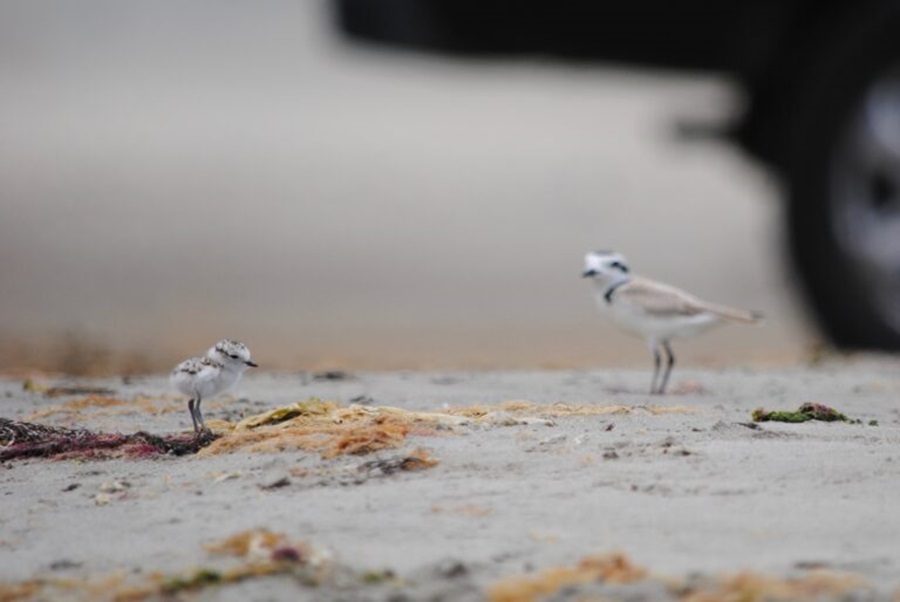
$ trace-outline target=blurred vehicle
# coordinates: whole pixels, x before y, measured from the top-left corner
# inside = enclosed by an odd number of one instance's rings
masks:
[[[749,0],[726,2],[711,0],[594,0],[335,0],[335,13],[340,29],[353,38],[426,50],[475,55],[520,53],[547,55],[569,60],[617,62],[625,65],[716,73],[728,76],[745,96],[746,106],[722,132],[745,151],[780,175],[788,205],[788,232],[791,255],[804,292],[822,329],[836,345],[847,347],[900,350],[900,0]]]

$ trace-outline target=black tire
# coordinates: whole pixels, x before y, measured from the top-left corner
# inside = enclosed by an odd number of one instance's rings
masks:
[[[882,2],[856,6],[854,15],[844,14],[821,30],[788,96],[790,108],[784,134],[787,138],[784,169],[788,199],[788,241],[794,266],[803,290],[824,333],[839,347],[900,350],[900,235],[896,247],[877,236],[891,233],[878,231],[900,221],[900,161],[887,168],[887,174],[865,163],[869,153],[858,152],[865,108],[872,107],[873,94],[885,84],[897,83],[896,116],[900,121],[900,2]],[[900,125],[895,131],[885,132],[885,136],[897,135],[900,150]],[[888,258],[888,246],[899,252]],[[884,246],[884,253],[875,253]]]

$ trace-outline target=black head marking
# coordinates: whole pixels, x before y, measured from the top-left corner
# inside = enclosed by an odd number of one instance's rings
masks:
[[[629,273],[629,268],[623,263],[617,260],[609,264],[611,268],[617,269],[623,273]]]

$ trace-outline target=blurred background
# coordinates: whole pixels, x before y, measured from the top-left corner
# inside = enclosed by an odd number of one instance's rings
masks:
[[[597,314],[589,285],[579,278],[584,252],[597,248],[616,248],[628,256],[634,270],[722,303],[764,311],[768,319],[762,328],[726,327],[675,347],[682,365],[780,364],[798,359],[818,337],[800,303],[783,241],[785,212],[775,180],[731,145],[714,139],[684,141],[684,124],[717,123],[743,103],[729,79],[718,75],[628,69],[590,61],[563,61],[532,55],[420,53],[354,39],[342,32],[333,3],[305,1],[157,0],[153,2],[8,0],[0,4],[0,356],[5,371],[33,368],[83,373],[161,371],[227,336],[245,341],[265,368],[520,368],[649,365],[644,343],[620,333]]]

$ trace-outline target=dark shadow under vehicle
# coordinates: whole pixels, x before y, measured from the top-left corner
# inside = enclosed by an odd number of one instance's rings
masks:
[[[335,15],[340,29],[351,38],[430,51],[473,55],[536,54],[567,60],[614,62],[634,66],[716,73],[728,76],[746,99],[745,108],[723,133],[780,177],[788,206],[788,247],[805,294],[823,331],[839,346],[900,351],[900,0],[843,1],[769,0],[720,2],[715,0],[622,0],[599,2],[568,0],[335,0]]]

